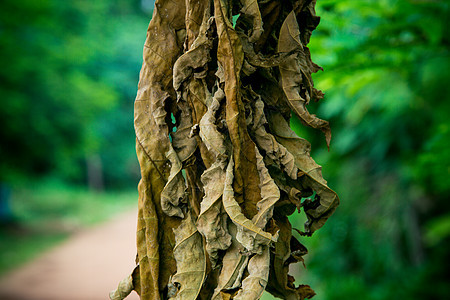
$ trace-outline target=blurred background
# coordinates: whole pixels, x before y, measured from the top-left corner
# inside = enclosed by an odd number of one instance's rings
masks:
[[[2,106],[0,110],[0,275],[31,260],[43,251],[65,240],[80,229],[112,218],[120,212],[137,207],[137,185],[140,173],[135,151],[135,140],[133,122],[133,104],[136,94],[147,27],[152,13],[153,1],[129,0],[64,1],[54,0],[3,0],[0,5],[0,92]]]
[[[327,94],[320,104],[310,104],[310,111],[331,122],[333,135],[330,153],[320,132],[304,128],[294,118],[291,124],[298,134],[312,142],[312,155],[323,168],[323,173],[329,184],[340,195],[341,205],[327,224],[310,239],[302,239],[309,250],[306,261],[308,270],[292,269],[300,283],[310,284],[318,294],[315,299],[445,299],[450,297],[448,274],[450,242],[450,117],[449,2],[444,0],[318,0],[317,11],[322,19],[309,44],[313,59],[326,70],[313,76],[317,87]],[[76,230],[108,219],[136,205],[139,170],[134,147],[133,106],[142,59],[142,49],[154,0],[134,0],[60,1],[54,0],[3,0],[0,5],[0,94],[2,98],[0,113],[0,275],[32,259],[41,252],[66,239]],[[304,220],[294,214],[290,219],[294,227],[301,228]]]

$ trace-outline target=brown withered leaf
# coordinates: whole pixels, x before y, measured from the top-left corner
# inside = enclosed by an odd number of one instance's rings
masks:
[[[177,104],[178,111],[176,115],[176,131],[171,133],[173,151],[174,150],[176,154],[174,155],[171,148],[166,155],[171,164],[171,168],[168,181],[161,195],[161,204],[168,215],[182,217],[183,215],[181,211],[180,202],[186,202],[186,192],[187,186],[182,172],[183,166],[186,171],[190,170],[188,161],[194,162],[196,160],[194,154],[198,146],[196,137],[191,136],[192,126],[193,128],[191,110],[188,104],[185,100],[180,100]],[[191,203],[196,196],[196,195],[191,194]],[[193,203],[194,210],[199,205]],[[194,174],[188,174],[191,176]]]
[[[231,157],[226,171],[226,176],[223,195],[223,205],[231,221],[236,225],[237,229],[236,237],[240,244],[246,248],[246,250],[252,253],[262,253],[262,247],[276,241],[276,237],[259,227],[251,220],[245,217],[240,206],[234,198],[234,193],[232,184],[234,179],[233,170],[234,168],[233,157]]]
[[[287,216],[303,209],[308,219],[301,240],[324,225],[339,203],[336,193],[330,189],[322,176],[321,169],[310,156],[310,143],[295,134],[289,127],[291,112],[297,114],[304,125],[322,130],[329,146],[331,135],[329,123],[310,114],[306,108],[309,102],[323,98],[323,94],[314,88],[311,74],[322,68],[313,63],[307,44],[320,19],[315,13],[315,0],[300,0],[287,3],[279,0],[157,0],[144,47],[144,58],[135,105],[136,150],[141,170],[138,207],[137,238],[137,268],[109,295],[112,300],[123,299],[134,289],[143,300],[193,299],[259,299],[265,289],[277,297],[295,300],[310,299],[315,293],[308,285],[294,285],[294,278],[288,274],[290,263],[302,262],[307,250],[292,234],[292,228]],[[235,14],[240,14],[234,27],[231,20]],[[301,200],[314,194],[316,198]]]
[[[222,268],[218,279],[217,286],[211,299],[214,300],[221,300],[225,298],[229,298],[233,295],[236,288],[240,287],[243,274],[248,264],[249,256],[243,255],[241,254],[242,246],[236,239],[237,228],[233,223],[229,223],[228,230],[231,235],[232,239],[231,245],[224,256],[222,262]]]
[[[260,98],[261,97],[257,97],[255,103],[254,119],[252,129],[253,133],[254,131],[255,140],[258,146],[264,151],[266,155],[276,163],[283,170],[287,173],[289,177],[296,181],[298,170],[295,164],[294,156],[282,145],[278,143],[274,136],[266,132],[265,126],[267,122],[264,112],[264,104]]]
[[[198,35],[190,47],[190,49],[178,58],[173,67],[173,87],[178,93],[181,99],[180,90],[182,83],[191,77],[197,69],[204,69],[210,58],[210,53],[212,46],[212,41],[211,37],[208,37],[208,30],[210,30],[214,19],[209,19],[209,14],[205,10],[203,19]]]
[[[220,107],[221,103],[224,99],[225,95],[222,89],[218,87],[218,89],[212,98],[207,89],[205,93],[207,110],[207,111],[203,116],[199,124],[200,131],[199,134],[203,142],[206,146],[214,155],[216,160],[225,161],[228,157],[227,153],[227,148],[225,145],[225,138],[222,133],[218,132],[216,114]]]
[[[249,38],[249,41],[253,43],[259,40],[263,31],[262,20],[257,0],[240,0],[242,7],[240,11],[240,18],[247,19],[251,22],[252,26],[250,34],[248,34]]]
[[[224,90],[226,97],[226,121],[230,138],[232,143],[234,159],[235,179],[233,183],[233,190],[236,196],[238,203],[242,203],[246,217],[251,218],[257,213],[256,204],[260,199],[259,180],[256,166],[255,145],[251,139],[247,131],[244,108],[241,100],[240,89],[240,73],[244,56],[240,39],[233,27],[230,21],[226,4],[224,0],[214,0],[214,12],[217,29],[218,41],[217,59],[223,69],[223,74],[225,82]]]
[[[208,90],[204,79],[197,79],[193,78],[195,79],[190,80],[188,87],[188,92],[186,97],[189,104],[192,112],[193,124],[198,125],[203,116],[207,110],[206,101],[207,95],[210,94]],[[200,135],[195,135],[200,152],[202,161],[206,168],[209,168],[215,160],[215,155],[208,150],[206,146],[201,140]]]
[[[171,133],[172,140],[172,144],[175,151],[180,162],[185,162],[192,157],[194,153],[197,148],[197,141],[194,137],[190,136],[191,131],[193,126],[192,121],[192,116],[190,108],[186,101],[183,100],[178,102],[178,123],[176,127],[176,131]]]
[[[296,240],[292,241],[292,228],[287,217],[280,215],[275,215],[274,217],[276,225],[279,231],[279,238],[275,245],[275,250],[271,257],[271,261],[269,279],[267,289],[274,296],[284,299],[300,300],[309,299],[315,295],[314,291],[307,285],[300,285],[295,287],[294,282],[294,278],[288,274],[289,270],[289,266],[291,263],[299,261],[299,258],[307,252],[306,248]]]
[[[122,300],[126,297],[132,292],[134,288],[132,275],[131,274],[125,278],[121,281],[120,281],[116,290],[110,292],[109,297],[112,300]]]
[[[259,5],[262,18],[263,26],[264,31],[260,38],[255,44],[255,49],[257,52],[266,50],[264,47],[270,48],[277,45],[268,45],[268,39],[270,42],[270,37],[272,37],[274,30],[276,26],[277,22],[280,22],[280,15],[282,12],[282,0],[259,0]]]
[[[274,181],[271,177],[264,163],[263,158],[257,149],[256,150],[257,165],[259,174],[260,182],[261,195],[262,199],[257,203],[258,213],[254,216],[252,220],[257,227],[264,228],[271,217],[272,219],[273,212],[273,208],[275,204],[280,198],[280,192],[277,186]]]
[[[184,200],[185,194],[184,192],[186,188],[182,174],[182,167],[181,162],[189,157],[194,153],[197,144],[195,138],[189,135],[193,124],[190,109],[187,103],[182,97],[182,85],[193,73],[197,69],[204,68],[210,59],[209,54],[212,43],[211,39],[207,37],[207,32],[211,25],[211,20],[208,21],[209,15],[205,10],[202,23],[197,37],[194,41],[190,50],[186,52],[178,58],[173,66],[173,87],[177,93],[178,107],[181,112],[180,122],[177,127],[176,132],[172,134],[173,140],[173,146],[181,150],[174,153],[170,148],[166,155],[171,163],[171,170],[169,178],[161,196],[161,200],[163,208],[168,215],[173,216],[183,217],[183,214],[179,206],[180,202]]]
[[[290,250],[291,226],[286,216],[275,215],[275,221],[277,230],[279,230],[279,237],[275,245],[274,253],[271,256],[271,266],[267,290],[274,296],[287,299],[289,295],[294,294],[288,289],[287,282],[287,277],[289,269],[289,265],[284,264],[290,255]]]
[[[187,50],[191,49],[191,45],[197,37],[199,33],[201,25],[205,18],[205,14],[209,15],[210,9],[210,0],[186,0],[186,13],[185,18],[186,28],[186,32],[185,49]]]
[[[134,289],[140,296],[140,270],[139,266],[140,265],[136,266],[132,273],[125,278],[121,281],[119,283],[117,289],[110,292],[109,297],[112,300],[121,300],[125,299]]]
[[[231,237],[228,233],[227,228],[227,215],[223,208],[222,197],[224,190],[228,155],[226,153],[227,149],[224,137],[217,129],[215,115],[220,106],[220,102],[224,99],[224,94],[222,90],[218,89],[214,97],[208,96],[207,101],[208,110],[202,118],[200,122],[200,136],[206,146],[216,157],[216,161],[202,174],[201,179],[204,189],[204,196],[201,205],[201,210],[197,222],[198,230],[202,233],[206,240],[206,246],[213,269],[218,259],[218,251],[228,249],[231,244]]]
[[[249,229],[250,225],[256,228],[264,229],[268,221],[272,216],[275,203],[280,199],[280,191],[270,176],[268,171],[264,164],[263,159],[258,150],[256,149],[257,164],[259,173],[261,194],[262,199],[257,203],[258,213],[252,218],[251,222],[246,222],[241,225],[237,225],[238,231],[236,237],[239,242],[251,253],[261,254],[264,248],[267,248],[266,240],[261,241],[261,240],[254,230]],[[272,241],[276,241],[277,237],[277,233],[272,237]]]
[[[303,175],[300,179],[303,186],[311,189],[316,192],[317,196],[312,205],[304,208],[308,218],[308,221],[305,225],[306,234],[310,235],[315,231],[324,225],[325,222],[335,210],[339,203],[339,199],[336,193],[328,187],[326,182],[322,175],[321,168],[310,156],[310,144],[305,140],[297,136],[290,128],[286,120],[279,113],[267,114],[271,131],[279,142],[289,151],[294,154],[296,165]]]
[[[293,52],[286,52],[276,53],[272,55],[265,55],[259,52],[257,53],[254,47],[254,43],[251,42],[249,38],[244,32],[240,31],[240,28],[237,28],[237,31],[240,38],[245,56],[244,65],[247,61],[256,72],[257,67],[269,68],[273,67],[278,66],[290,56]],[[250,74],[244,74],[248,76]]]
[[[179,287],[178,293],[170,299],[196,299],[200,291],[206,276],[206,256],[204,252],[203,241],[201,234],[198,231],[190,213],[188,213],[186,217],[174,231],[176,244],[173,250],[177,267],[177,271],[172,278],[172,282]]]
[[[270,256],[269,247],[267,246],[263,249],[261,254],[256,254],[250,258],[248,265],[248,270],[249,274],[242,282],[242,287],[237,294],[233,299],[240,300],[258,300],[262,295],[266,287],[268,281],[270,266]]]
[[[183,29],[184,1],[178,0],[169,2],[163,1],[157,1],[153,17],[147,32],[147,39],[144,46],[144,60],[141,71],[138,91],[135,103],[135,126],[137,142],[137,152],[140,165],[142,178],[139,185],[139,205],[137,234],[138,256],[141,284],[141,299],[160,299],[161,292],[167,284],[170,276],[175,272],[176,267],[172,251],[174,240],[172,228],[177,226],[180,221],[165,214],[161,208],[160,196],[169,176],[166,155],[170,148],[169,127],[166,121],[166,107],[170,106],[171,99],[175,99],[175,93],[172,86],[172,69],[173,63],[180,54],[182,49],[178,41],[177,31]]]
[[[328,147],[331,139],[331,130],[328,122],[318,118],[314,115],[311,115],[306,108],[306,106],[311,98],[315,97],[317,93],[313,89],[313,82],[310,73],[317,72],[317,68],[314,68],[310,58],[303,45],[300,39],[300,32],[298,23],[293,10],[286,18],[281,28],[278,44],[278,52],[284,53],[295,52],[282,62],[279,67],[281,75],[281,80],[282,86],[289,104],[293,110],[304,124],[313,128],[319,129],[324,132]]]
[[[228,290],[232,290],[240,285],[232,284],[232,278],[238,283],[235,278],[242,276],[243,268],[247,265],[248,255],[242,255],[237,246],[242,245],[248,247],[247,250],[258,253],[251,258],[248,263],[248,269],[249,275],[242,281],[242,290],[232,299],[259,299],[265,287],[269,273],[269,266],[270,262],[269,249],[264,239],[264,243],[259,243],[260,240],[255,233],[256,228],[264,228],[268,219],[272,217],[273,206],[279,197],[279,192],[265,167],[262,157],[257,151],[258,169],[261,179],[260,186],[262,194],[262,200],[257,204],[258,208],[258,214],[254,216],[253,220],[244,220],[245,225],[243,226],[234,221],[236,227],[234,235],[235,237],[233,245],[227,252],[223,261],[223,269],[219,279],[219,284],[215,294],[216,297],[228,287]],[[226,192],[227,186],[231,187],[232,175],[232,159],[227,169],[227,181],[223,197],[227,196]],[[238,208],[237,203],[235,203],[236,210]],[[245,218],[241,216],[240,220]]]
[[[228,249],[231,244],[231,237],[227,231],[227,220],[228,218],[221,201],[224,188],[226,163],[218,161],[214,163],[211,167],[204,172],[201,178],[205,192],[204,198],[202,199],[200,212],[197,223],[198,229],[206,239],[206,248],[213,267],[214,267],[218,258],[218,251]]]
[[[184,214],[180,205],[185,200],[186,192],[185,194],[186,186],[185,181],[182,172],[182,164],[171,144],[165,156],[169,159],[170,171],[169,177],[165,186],[161,194],[161,205],[163,210],[167,215],[172,216],[183,218]]]

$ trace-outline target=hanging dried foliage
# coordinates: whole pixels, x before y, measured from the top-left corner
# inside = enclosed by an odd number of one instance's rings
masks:
[[[315,293],[308,285],[295,286],[293,277],[288,274],[290,264],[301,261],[308,250],[294,237],[287,215],[303,210],[308,219],[302,236],[309,236],[323,225],[337,207],[339,199],[322,177],[321,168],[310,156],[310,144],[292,131],[289,125],[291,114],[295,114],[304,125],[323,131],[329,146],[331,135],[329,123],[310,114],[306,108],[309,102],[323,99],[322,92],[314,88],[311,74],[322,68],[312,62],[307,44],[320,19],[315,13],[315,0],[284,1],[280,0],[157,0],[144,47],[144,58],[135,106],[136,143],[142,178],[139,184],[139,206],[137,236],[137,268],[110,295],[111,299],[124,299],[133,289],[144,299],[259,299],[265,290],[282,299],[310,299]]]

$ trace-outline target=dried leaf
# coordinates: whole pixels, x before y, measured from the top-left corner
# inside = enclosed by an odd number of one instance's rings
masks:
[[[189,83],[188,87],[188,91],[186,97],[189,104],[191,108],[192,114],[193,123],[198,125],[203,116],[207,112],[206,99],[210,93],[207,89],[206,84],[203,79],[197,79],[193,78]],[[214,154],[209,152],[206,146],[201,140],[200,136],[196,135],[195,137],[197,141],[198,147],[200,151],[201,156],[201,160],[207,169],[209,168],[215,160]],[[199,176],[202,174],[200,172]]]
[[[231,157],[226,172],[226,176],[223,197],[223,203],[225,210],[233,223],[237,226],[237,240],[251,253],[262,253],[262,246],[266,246],[276,241],[276,237],[257,226],[253,221],[246,218],[243,214],[241,208],[234,198],[234,193],[232,183],[234,178],[233,173],[233,157]]]
[[[284,299],[298,300],[309,299],[315,295],[314,291],[307,285],[301,285],[295,287],[292,276],[288,275],[290,263],[299,261],[298,256],[302,251],[306,253],[306,248],[299,243],[294,243],[294,247],[291,249],[292,239],[292,228],[287,217],[278,215],[275,217],[276,226],[279,230],[279,238],[275,245],[275,250],[271,258],[270,272],[267,290],[274,296]],[[297,255],[297,259],[293,259],[293,255]]]
[[[244,272],[248,264],[249,257],[241,254],[242,247],[235,237],[236,237],[237,227],[231,222],[228,229],[232,237],[232,243],[230,247],[223,258],[222,263],[222,269],[219,276],[218,282],[211,300],[222,300],[227,293],[230,298],[232,296],[225,291],[237,289],[241,284],[241,280]]]
[[[231,237],[228,233],[227,228],[227,221],[228,217],[223,208],[222,201],[226,175],[227,157],[225,143],[223,135],[217,130],[215,114],[220,106],[220,102],[224,97],[223,91],[219,88],[214,97],[209,96],[207,100],[208,110],[200,121],[200,135],[207,148],[216,155],[216,162],[202,174],[201,179],[204,189],[204,196],[202,201],[200,214],[197,221],[198,229],[206,239],[206,246],[213,268],[218,258],[218,251],[228,249],[231,244]]]
[[[218,43],[217,58],[218,62],[222,67],[225,81],[225,85],[224,89],[226,97],[226,121],[230,138],[233,146],[234,164],[235,170],[233,188],[237,201],[243,205],[245,217],[251,218],[257,213],[256,204],[260,199],[260,191],[258,187],[259,181],[256,166],[255,145],[251,139],[247,131],[244,108],[241,99],[240,90],[240,73],[243,60],[243,52],[241,43],[238,35],[230,23],[226,5],[223,0],[214,0],[214,12],[219,40]]]
[[[174,153],[170,148],[166,155],[171,163],[171,171],[170,176],[161,196],[161,199],[164,211],[170,216],[184,217],[182,211],[179,206],[181,201],[183,201],[185,196],[184,190],[186,189],[184,179],[181,173],[182,168],[181,161],[185,160],[194,153],[196,146],[196,142],[195,138],[189,136],[192,125],[192,119],[189,107],[185,101],[181,98],[181,91],[182,83],[192,75],[195,69],[204,68],[209,59],[209,52],[212,42],[207,36],[207,30],[211,27],[211,22],[208,22],[208,15],[205,11],[202,25],[198,36],[193,43],[191,49],[178,58],[173,67],[173,85],[178,95],[179,103],[178,105],[181,110],[181,120],[176,132],[172,134],[173,138],[173,146],[183,150],[178,153]]]
[[[296,180],[298,171],[297,167],[296,167],[293,155],[282,145],[277,142],[274,136],[268,133],[267,132],[264,126],[268,123],[264,114],[264,105],[259,96],[255,102],[254,124],[252,129],[254,133],[256,143],[263,151],[264,149],[266,155],[271,159],[294,180]]]
[[[277,186],[274,181],[271,177],[264,163],[263,158],[256,148],[256,153],[257,163],[260,181],[261,196],[262,198],[257,204],[258,212],[253,218],[252,220],[257,227],[264,229],[269,219],[272,218],[274,204],[279,200],[280,196],[280,192]]]
[[[312,204],[304,208],[309,221],[305,224],[306,233],[310,235],[315,231],[324,225],[325,222],[334,211],[339,204],[339,199],[336,193],[327,186],[327,182],[323,178],[321,168],[310,156],[310,144],[305,140],[297,136],[290,128],[286,120],[279,113],[267,114],[271,131],[279,142],[290,152],[294,154],[296,164],[299,170],[304,174],[301,179],[302,185],[315,191],[317,195]]]
[[[125,278],[121,281],[120,281],[117,289],[111,292],[110,291],[109,298],[112,300],[122,300],[126,298],[132,291],[134,289],[132,276],[131,274]]]
[[[180,99],[180,90],[182,83],[188,79],[197,69],[205,69],[205,66],[210,59],[210,50],[212,47],[212,42],[211,38],[207,36],[207,31],[211,29],[213,19],[209,19],[209,15],[205,10],[202,24],[199,30],[199,34],[191,46],[190,50],[186,52],[178,58],[173,67],[174,71],[173,76],[173,85],[175,90],[178,91]]]
[[[281,21],[280,15],[282,12],[282,0],[264,0],[262,1],[258,1],[259,3],[260,12],[262,17],[264,31],[259,40],[255,44],[255,50],[258,52],[265,47],[270,49],[272,45],[267,42],[273,34],[274,29],[277,23]]]
[[[183,14],[185,1],[177,0],[175,1],[157,1],[153,17],[147,32],[147,38],[144,48],[144,62],[142,66],[137,96],[135,103],[135,126],[137,141],[137,152],[140,165],[142,178],[139,187],[139,207],[137,233],[138,257],[141,287],[141,299],[160,299],[160,293],[167,284],[170,276],[176,269],[172,251],[174,240],[173,234],[171,229],[177,226],[179,221],[163,213],[160,201],[160,195],[169,177],[166,155],[170,148],[169,127],[166,121],[167,112],[164,107],[169,107],[175,95],[172,85],[172,64],[180,54],[181,50],[178,40],[177,31],[183,29]]]
[[[182,174],[182,165],[175,151],[170,144],[169,149],[165,156],[169,159],[170,165],[170,172],[168,180],[161,194],[161,205],[163,210],[167,215],[172,216],[183,218],[184,214],[180,206],[180,204],[186,200],[185,198],[186,194],[185,192],[186,188],[185,180]]]
[[[226,97],[222,89],[218,88],[213,98],[206,90],[206,104],[208,109],[202,118],[199,125],[200,129],[199,135],[206,146],[215,156],[215,158],[223,161],[227,159],[226,149],[225,142],[225,137],[218,131],[216,123],[217,121],[215,116],[220,106],[222,101]]]
[[[204,252],[202,236],[197,229],[190,213],[188,213],[186,217],[181,223],[179,227],[174,230],[176,244],[173,250],[177,267],[177,271],[172,278],[172,283],[179,287],[178,293],[169,299],[196,299],[199,293],[206,276],[206,256]]]
[[[244,65],[247,61],[256,71],[257,67],[269,68],[273,67],[278,66],[290,56],[293,52],[281,53],[276,53],[272,55],[265,55],[259,52],[257,54],[254,48],[254,44],[250,40],[246,34],[242,32],[238,32],[242,44],[243,50],[245,54],[245,58]],[[246,74],[247,76],[250,74]]]
[[[176,131],[171,133],[173,147],[177,155],[180,162],[184,162],[191,158],[195,151],[197,147],[197,141],[194,137],[190,136],[191,131],[193,126],[192,121],[192,117],[190,108],[186,101],[183,100],[178,102],[179,116],[177,121],[179,121],[176,127]]]
[[[205,191],[205,195],[201,203],[201,211],[197,223],[198,229],[206,239],[206,248],[213,266],[214,267],[216,262],[218,259],[217,251],[228,249],[231,244],[231,238],[226,229],[228,217],[223,208],[221,199],[222,199],[225,177],[225,163],[221,162],[217,162],[204,172],[201,178]]]
[[[203,23],[205,13],[209,14],[210,8],[210,0],[186,0],[186,13],[185,17],[186,29],[186,34],[185,49],[190,50],[192,44],[199,34],[200,28]]]
[[[240,244],[244,246],[249,245],[251,248],[247,250],[259,253],[251,258],[248,266],[250,275],[243,281],[243,286],[244,292],[237,293],[240,299],[258,299],[264,290],[265,284],[267,280],[269,272],[269,252],[267,244],[265,244],[266,240],[261,244],[254,230],[260,228],[264,228],[267,221],[272,216],[273,206],[279,197],[279,192],[277,188],[264,165],[262,156],[256,151],[258,162],[258,170],[260,174],[261,181],[260,185],[262,193],[262,200],[257,204],[258,208],[258,214],[254,216],[252,221],[247,219],[243,221],[246,224],[243,226],[234,222],[237,228],[236,239],[233,246],[230,248],[224,258],[224,266],[234,266],[221,271],[221,278],[232,278],[234,274],[242,276],[242,266],[246,265],[247,256],[240,254],[236,245]],[[231,159],[227,169],[226,184],[224,194],[224,201],[225,201],[227,185],[231,187],[233,165]],[[216,289],[216,295],[228,285],[229,289],[237,288],[236,284],[230,284],[231,279],[227,279],[226,284],[222,284],[221,289]],[[238,219],[243,220],[243,215]],[[263,285],[261,280],[266,280]],[[237,203],[233,204],[238,208]],[[251,298],[252,295],[257,298]],[[250,226],[253,230],[248,229]],[[272,241],[276,240],[272,237]]]
[[[317,93],[313,91],[313,82],[310,74],[317,71],[312,63],[310,58],[305,50],[300,38],[300,32],[298,23],[293,10],[286,18],[281,28],[278,45],[278,53],[283,52],[288,53],[293,51],[297,52],[290,56],[280,64],[281,81],[283,89],[290,105],[293,110],[304,124],[313,128],[319,129],[324,132],[328,147],[331,139],[331,130],[328,122],[320,119],[309,113],[306,107],[310,99],[316,97]]]
[[[122,300],[126,298],[134,289],[139,295],[140,293],[140,283],[139,272],[140,274],[139,266],[137,266],[130,275],[129,275],[121,281],[119,283],[117,289],[110,292],[109,296],[110,300]]]
[[[266,246],[263,250],[261,254],[257,254],[250,258],[248,265],[248,269],[249,275],[243,280],[242,285],[242,289],[238,293],[234,299],[239,300],[258,300],[262,295],[266,287],[268,281],[270,266],[270,262],[269,247]]]
[[[296,135],[288,126],[292,109],[305,125],[324,130],[328,144],[331,136],[328,123],[309,114],[305,107],[311,99],[318,101],[324,95],[314,88],[311,75],[321,68],[313,63],[307,46],[311,33],[320,22],[314,11],[315,0],[299,0],[287,5],[280,0],[177,0],[171,1],[157,0],[144,49],[144,59],[135,106],[136,147],[141,170],[137,235],[138,252],[137,259],[138,266],[130,277],[120,283],[118,289],[111,293],[111,299],[122,299],[134,288],[143,299],[259,299],[265,288],[279,298],[300,300],[312,297],[314,293],[308,285],[295,286],[293,277],[288,274],[289,264],[302,261],[307,250],[293,235],[287,216],[303,207],[308,219],[305,235],[309,235],[322,226],[340,202],[322,177],[321,168],[310,156],[310,144]],[[241,11],[234,29],[231,23],[231,16]],[[301,202],[301,198],[310,196],[315,191],[316,198]]]
[[[249,41],[253,43],[259,40],[260,37],[263,32],[262,21],[261,15],[259,10],[258,1],[256,0],[240,0],[242,7],[240,11],[241,17],[239,18],[245,18],[250,20],[252,24],[251,32],[249,35]]]

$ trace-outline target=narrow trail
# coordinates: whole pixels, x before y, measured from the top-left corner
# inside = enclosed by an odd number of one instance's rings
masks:
[[[29,264],[4,275],[0,280],[0,299],[5,300],[103,300],[108,299],[109,291],[116,288],[119,281],[128,275],[134,268],[134,258],[136,254],[135,235],[137,211],[131,211],[117,216],[111,221],[76,234],[64,243],[44,254]],[[140,299],[134,291],[126,300]]]

